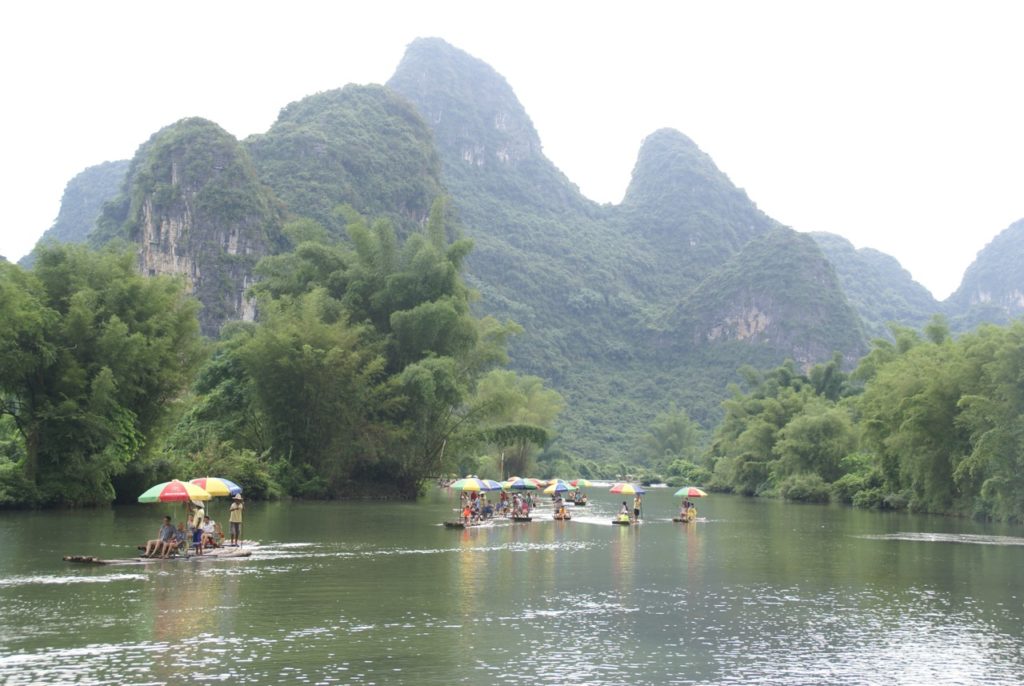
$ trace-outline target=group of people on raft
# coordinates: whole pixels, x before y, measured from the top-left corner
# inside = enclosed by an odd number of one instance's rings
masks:
[[[486,493],[468,492],[464,491],[461,495],[460,508],[460,521],[466,525],[472,525],[494,517],[529,517],[531,511],[538,506],[537,494],[530,492],[513,492],[501,491],[495,504],[490,502]],[[555,514],[567,519],[566,503],[561,494],[557,493],[552,496]],[[579,491],[575,491],[570,497],[575,504],[587,503],[587,496]]]
[[[635,523],[639,521],[642,515],[642,499],[639,493],[634,496],[632,512],[627,505],[627,501],[623,501],[616,518],[621,522],[630,522]]]
[[[188,522],[180,522],[174,526],[170,515],[165,515],[156,538],[147,540],[142,557],[158,557],[166,559],[174,554],[183,546],[191,547],[199,555],[203,555],[206,548],[217,548],[224,545],[225,536],[220,526],[206,514],[204,506],[200,502],[191,501],[188,506]],[[241,513],[244,506],[242,497],[236,494],[233,499],[229,512],[231,535],[231,545],[239,545]]]
[[[484,520],[499,516],[526,517],[537,505],[536,495],[530,494],[515,493],[510,496],[507,492],[503,491],[499,494],[497,503],[493,504],[489,501],[486,493],[468,492],[464,491],[461,496],[461,521],[467,525],[478,523]]]

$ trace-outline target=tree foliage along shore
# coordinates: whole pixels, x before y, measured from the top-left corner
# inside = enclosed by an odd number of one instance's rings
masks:
[[[516,452],[525,460],[548,440],[556,413],[549,413],[530,424],[516,408],[528,398],[496,391],[508,337],[519,331],[519,326],[470,314],[471,292],[461,280],[462,263],[472,244],[466,240],[449,241],[443,201],[434,205],[427,226],[400,242],[389,220],[370,222],[346,208],[348,241],[340,242],[312,220],[298,221],[285,229],[295,244],[294,251],[264,259],[259,268],[259,322],[228,326],[215,353],[198,377],[195,402],[168,441],[168,450],[183,459],[219,444],[226,455],[215,456],[223,469],[249,469],[248,482],[300,496],[321,498],[371,494],[414,498],[424,480],[453,470],[466,454]]]
[[[133,499],[145,486],[165,478],[215,473],[242,481],[253,496],[343,497],[372,495],[414,497],[427,477],[467,470],[494,477],[511,471],[595,477],[656,475],[738,493],[980,517],[1024,522],[1024,322],[982,328],[954,340],[940,316],[919,332],[893,325],[891,340],[878,340],[852,373],[842,370],[840,355],[803,373],[791,361],[768,371],[741,369],[748,390],[734,386],[710,441],[682,407],[670,406],[656,415],[631,459],[601,464],[570,457],[550,431],[565,401],[538,378],[505,371],[507,340],[520,329],[516,324],[471,315],[472,294],[459,275],[471,243],[449,238],[443,203],[436,204],[427,225],[401,242],[388,220],[372,222],[345,208],[348,238],[343,242],[311,219],[294,222],[285,229],[294,249],[260,263],[259,322],[230,324],[212,347],[198,336],[197,305],[177,279],[141,277],[131,254],[69,246],[42,247],[32,272],[0,262],[0,506],[86,505]]]
[[[748,392],[734,388],[706,458],[715,488],[747,494],[777,494],[790,499],[820,501],[834,499],[860,506],[973,516],[1004,521],[1024,521],[1024,321],[1003,327],[988,325],[953,341],[942,317],[935,317],[920,334],[904,327],[893,327],[893,341],[879,340],[851,374],[843,373],[836,362],[818,366],[805,376],[789,363],[763,374],[747,369]]]
[[[83,505],[109,502],[114,496],[112,481],[134,460],[147,454],[166,407],[190,380],[201,357],[196,301],[185,295],[181,280],[166,278],[145,278],[137,273],[133,255],[106,251],[97,254],[79,246],[61,245],[38,248],[32,272],[0,262],[0,420],[0,505]]]
[[[461,280],[462,263],[472,244],[466,240],[449,241],[444,202],[437,202],[425,227],[401,242],[387,219],[372,223],[343,207],[349,241],[341,242],[312,220],[299,220],[286,229],[295,249],[263,260],[258,288],[259,322],[228,325],[210,355],[204,357],[196,319],[197,303],[184,294],[181,281],[138,276],[132,255],[65,247],[40,249],[34,272],[3,263],[0,279],[4,328],[0,338],[0,505],[99,504],[115,498],[130,500],[150,483],[174,477],[215,473],[242,481],[252,496],[292,495],[317,498],[370,495],[415,497],[425,479],[464,465],[467,455],[510,454],[526,469],[538,448],[547,442],[562,399],[536,379],[505,372],[507,339],[520,327],[470,314],[471,292]]]

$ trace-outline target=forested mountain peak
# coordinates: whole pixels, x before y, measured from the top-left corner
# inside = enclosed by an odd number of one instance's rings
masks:
[[[457,145],[465,163],[478,166],[501,164],[513,165],[541,154],[540,139],[531,121],[506,80],[486,63],[456,48],[439,38],[419,38],[411,43],[388,85],[417,102],[421,113],[433,126],[442,147]]]
[[[443,193],[440,178],[440,164],[430,130],[409,102],[392,91],[378,85],[350,85],[312,95],[285,106],[267,134],[251,136],[245,142],[253,158],[262,181],[270,187],[292,215],[315,219],[338,235],[343,233],[344,221],[334,210],[339,204],[347,204],[365,215],[389,217],[406,234],[426,221],[433,200]]]
[[[675,129],[664,128],[651,133],[642,143],[623,202],[624,206],[661,203],[674,196],[692,197],[694,193],[711,193],[727,188],[736,193],[743,194],[739,189],[735,189],[709,156],[701,150],[693,140]]]
[[[387,86],[410,100],[433,131],[436,143],[446,166],[446,181],[451,185],[469,184],[476,192],[497,193],[516,203],[525,203],[556,211],[588,205],[578,190],[543,154],[539,136],[524,108],[505,79],[486,63],[438,38],[419,38],[412,42]]]
[[[615,208],[630,232],[644,237],[651,244],[654,259],[660,262],[673,288],[694,286],[713,268],[731,257],[752,239],[779,225],[757,208],[742,189],[737,188],[706,154],[689,138],[675,129],[657,130],[646,138],[639,152],[630,183],[621,206]]]

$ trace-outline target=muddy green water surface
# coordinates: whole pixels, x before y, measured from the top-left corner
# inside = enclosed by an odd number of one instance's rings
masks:
[[[697,503],[704,521],[688,526],[669,521],[679,504],[666,490],[647,494],[642,526],[611,526],[610,516],[621,499],[594,488],[591,506],[577,510],[571,522],[553,522],[545,509],[530,524],[499,523],[466,531],[444,529],[439,523],[454,516],[455,495],[435,490],[418,503],[248,503],[244,535],[261,541],[247,560],[161,562],[143,565],[91,566],[62,562],[64,554],[90,554],[112,559],[131,556],[135,544],[153,536],[165,511],[181,518],[178,508],[155,505],[98,510],[0,514],[0,684],[217,684],[960,684],[1020,684],[1024,678],[1024,530],[943,518],[869,512],[714,495]],[[226,522],[227,501],[219,499],[210,510]]]

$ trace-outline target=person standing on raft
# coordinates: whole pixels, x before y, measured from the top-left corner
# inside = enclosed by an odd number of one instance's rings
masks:
[[[232,503],[229,509],[229,521],[231,544],[235,546],[240,546],[240,535],[242,520],[242,514],[244,506],[243,498],[240,494],[236,494],[233,498]]]

